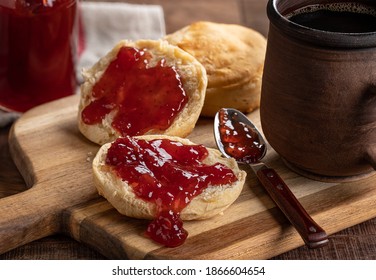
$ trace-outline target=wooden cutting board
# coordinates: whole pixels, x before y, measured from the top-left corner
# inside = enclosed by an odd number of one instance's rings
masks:
[[[242,166],[248,173],[245,186],[238,200],[222,214],[208,220],[185,222],[185,227],[190,234],[184,245],[176,248],[166,248],[155,243],[143,235],[148,222],[122,216],[104,199],[98,196],[92,181],[91,162],[99,147],[85,139],[80,133],[76,124],[78,97],[72,96],[36,108],[24,114],[14,125],[10,134],[10,149],[14,160],[30,189],[23,192],[0,200],[0,253],[4,252],[37,239],[57,233],[64,233],[90,246],[111,259],[125,258],[136,259],[266,259],[303,245],[300,236],[276,207],[261,186],[249,167]],[[271,167],[275,168],[291,189],[311,216],[330,234],[364,221],[376,216],[376,176],[349,183],[325,183],[304,178],[287,169],[277,154],[271,148],[265,161]],[[188,138],[193,141],[211,147],[215,147],[212,129],[213,119],[208,118],[199,120],[194,131]],[[259,111],[248,115],[260,128]]]

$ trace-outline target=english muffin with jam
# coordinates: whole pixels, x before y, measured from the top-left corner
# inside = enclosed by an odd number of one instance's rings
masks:
[[[186,137],[194,128],[203,106],[207,82],[206,70],[199,61],[190,54],[181,49],[162,40],[141,40],[133,42],[124,40],[119,42],[112,50],[89,69],[83,70],[84,82],[81,87],[81,96],[79,106],[78,123],[79,129],[86,138],[101,145],[114,140],[120,136],[132,136],[152,134],[162,134]]]

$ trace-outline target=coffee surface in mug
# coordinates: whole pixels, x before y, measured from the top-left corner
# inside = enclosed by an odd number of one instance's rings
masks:
[[[375,8],[358,3],[347,3],[318,4],[306,6],[284,16],[291,21],[298,24],[309,28],[332,32],[353,33],[359,33],[376,32],[376,10]]]

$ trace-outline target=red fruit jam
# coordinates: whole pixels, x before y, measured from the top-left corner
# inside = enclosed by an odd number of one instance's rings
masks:
[[[0,1],[0,108],[12,111],[23,112],[37,105],[66,96],[74,94],[76,86],[76,77],[75,68],[77,36],[77,0],[14,0],[12,1]]]
[[[141,50],[129,47],[122,47],[119,51],[116,58],[111,62],[103,75],[93,88],[92,94],[95,100],[90,103],[82,112],[82,121],[88,125],[100,123],[110,112],[115,111],[115,115],[111,126],[118,131],[122,136],[129,135],[129,136],[142,135],[149,131],[166,130],[187,102],[188,99],[182,85],[179,75],[174,67],[166,66],[163,58],[155,66],[151,66],[150,63],[152,56],[147,50]]]
[[[219,110],[219,128],[221,140],[223,144],[225,152],[229,155],[237,160],[242,161],[246,163],[257,163],[264,153],[265,149],[265,145],[261,143],[258,134],[252,127],[248,125],[243,122],[239,121],[237,113],[229,115],[227,110]]]
[[[158,139],[149,141],[128,137],[116,139],[109,149],[106,158],[106,164],[112,167],[120,178],[128,183],[139,198],[157,204],[157,214],[155,220],[150,223],[147,229],[146,234],[155,241],[170,247],[179,246],[184,242],[188,234],[184,228],[180,215],[181,211],[188,205],[193,198],[201,193],[208,185],[223,185],[230,184],[238,179],[232,170],[222,164],[207,165],[202,162],[208,155],[208,151],[203,145],[183,145],[182,143],[165,139]]]

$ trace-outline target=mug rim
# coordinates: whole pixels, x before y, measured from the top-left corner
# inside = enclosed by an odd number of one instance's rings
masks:
[[[296,39],[305,41],[309,43],[323,46],[339,48],[361,48],[376,47],[376,31],[372,32],[355,33],[335,32],[310,28],[291,21],[283,15],[278,9],[277,4],[285,0],[269,0],[267,6],[267,15],[271,24],[282,31],[286,34]]]

